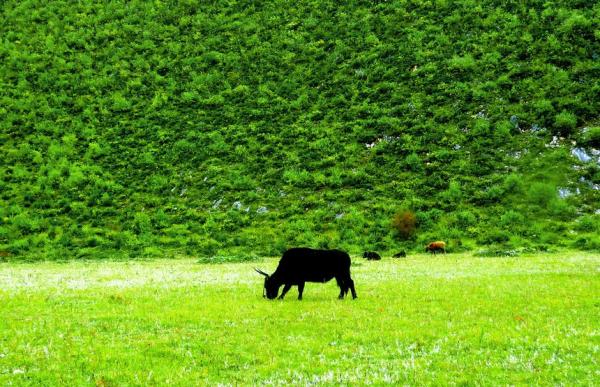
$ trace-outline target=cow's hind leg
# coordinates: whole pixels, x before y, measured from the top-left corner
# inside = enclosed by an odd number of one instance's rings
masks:
[[[302,300],[302,295],[304,288],[305,283],[304,282],[300,282],[298,285],[298,290],[299,294],[298,296],[298,300]]]
[[[354,285],[354,281],[350,278],[348,281],[348,285],[351,291],[353,299],[356,299],[357,297],[357,296]]]

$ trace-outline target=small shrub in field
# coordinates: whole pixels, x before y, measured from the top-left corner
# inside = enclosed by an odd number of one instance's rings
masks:
[[[483,244],[487,244],[504,243],[510,241],[510,234],[506,231],[493,228],[488,230],[482,235],[478,238],[477,242]]]
[[[196,247],[198,252],[199,252],[205,255],[210,256],[215,254],[220,246],[219,242],[211,238],[206,238],[197,246]]]
[[[572,219],[576,214],[576,208],[564,200],[558,199],[553,199],[548,205],[548,209],[551,215],[556,218],[566,220]]]
[[[519,255],[518,251],[514,249],[502,249],[494,248],[492,249],[488,249],[480,250],[474,253],[475,256],[486,257],[514,257]]]
[[[517,226],[521,226],[525,221],[525,217],[520,213],[513,210],[510,210],[506,212],[500,217],[500,224],[505,227],[507,228],[511,228]]]
[[[600,216],[596,215],[585,215],[578,219],[575,228],[577,231],[586,232],[595,232],[600,230]]]
[[[428,211],[421,211],[416,214],[417,222],[421,228],[425,229],[429,229],[434,227],[435,225],[440,219],[444,212],[435,208]]]
[[[415,172],[421,171],[423,167],[422,162],[420,158],[416,153],[413,153],[406,157],[405,162],[406,166],[411,170]]]
[[[28,250],[30,246],[30,242],[28,238],[23,238],[12,241],[12,242],[9,246],[8,251],[13,254],[17,254]]]
[[[137,245],[138,241],[136,235],[129,231],[113,231],[108,236],[112,243],[115,249],[121,249],[130,248]]]
[[[600,251],[600,237],[593,235],[586,235],[576,239],[573,243],[572,247],[583,250],[596,250]]]
[[[504,183],[504,191],[507,193],[518,193],[522,191],[523,187],[523,180],[522,182],[523,177],[519,175],[515,174],[510,174],[505,178]]]
[[[392,220],[392,226],[397,232],[400,238],[404,239],[408,239],[415,234],[416,230],[416,217],[415,213],[409,210],[402,210],[395,214]]]
[[[555,116],[555,124],[556,128],[560,130],[563,133],[569,133],[576,127],[577,123],[577,118],[574,114],[567,111],[563,111]]]
[[[145,213],[141,212],[139,212],[135,214],[134,219],[134,229],[137,234],[142,234],[150,232],[152,228],[151,221],[150,217]]]
[[[143,248],[141,252],[141,256],[148,258],[164,257],[165,254],[164,249],[154,246],[147,246]]]
[[[259,261],[261,258],[254,254],[242,253],[232,253],[234,254],[221,255],[201,257],[197,262],[201,264],[212,263],[233,263],[250,262]]]
[[[583,141],[586,145],[596,147],[600,147],[600,126],[596,126],[598,127],[590,127],[584,135],[583,137]]]
[[[448,189],[440,194],[440,197],[444,203],[450,206],[456,205],[462,200],[463,194],[459,183],[455,181],[451,181],[449,185]]]
[[[531,184],[529,188],[527,193],[529,201],[534,204],[541,206],[545,206],[552,200],[557,197],[557,194],[554,186],[550,184],[539,182]]]
[[[467,228],[476,224],[477,220],[477,217],[471,212],[467,210],[463,210],[465,211],[461,211],[456,214],[456,225],[461,228]]]

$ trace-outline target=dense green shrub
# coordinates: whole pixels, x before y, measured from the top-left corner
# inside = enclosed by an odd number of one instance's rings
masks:
[[[460,202],[462,200],[463,194],[459,183],[455,181],[451,181],[449,185],[448,189],[439,195],[442,201],[446,206],[448,208],[453,208],[457,206]]]
[[[567,221],[576,218],[577,209],[567,201],[562,199],[553,199],[548,204],[548,210],[550,215],[555,219],[559,219]]]
[[[67,257],[110,254],[154,256],[183,253],[228,256],[228,250],[243,249],[274,255],[293,245],[340,246],[355,252],[367,247],[385,250],[400,246],[422,250],[419,244],[429,239],[450,238],[468,243],[571,244],[571,239],[586,231],[576,217],[598,210],[600,175],[595,162],[578,162],[570,155],[573,140],[587,148],[598,147],[598,113],[596,8],[579,2],[408,2],[342,3],[330,1],[286,3],[276,0],[249,7],[245,2],[45,2],[38,0],[9,0],[2,2],[0,32],[0,245],[20,256]],[[417,226],[402,225],[399,239],[389,224],[396,208],[412,208]],[[557,186],[573,188],[571,197],[559,199]]]
[[[548,183],[538,182],[533,182],[528,188],[527,194],[529,202],[535,205],[542,207],[546,206],[557,197],[557,193],[556,189],[554,185]]]
[[[503,227],[508,230],[517,229],[523,226],[525,222],[525,217],[520,213],[513,210],[509,210],[501,215],[499,223]]]
[[[589,127],[585,133],[583,135],[583,142],[589,146],[598,147],[600,147],[600,126],[595,126],[593,127]]]
[[[592,233],[600,231],[600,215],[586,215],[579,218],[575,225],[576,230],[586,233]]]
[[[600,251],[600,237],[597,236],[597,234],[590,234],[578,237],[572,242],[571,247],[583,250],[591,250]]]
[[[486,245],[495,244],[500,244],[508,242],[510,239],[511,234],[507,231],[494,228],[490,228],[490,229],[483,231],[481,235],[477,239],[478,243]]]
[[[571,133],[577,124],[577,118],[574,114],[567,111],[563,111],[556,115],[554,125],[564,134]]]
[[[249,262],[253,262],[261,260],[261,258],[254,254],[248,254],[243,252],[239,252],[226,255],[214,255],[202,257],[198,259],[197,263],[204,264],[210,263],[214,264],[219,263],[230,263]]]

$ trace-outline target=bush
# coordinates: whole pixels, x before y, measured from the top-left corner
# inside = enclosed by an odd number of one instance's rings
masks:
[[[510,229],[514,227],[519,227],[523,225],[525,221],[525,217],[520,213],[513,210],[509,210],[503,214],[500,218],[500,225],[506,228]]]
[[[409,210],[401,210],[395,214],[392,220],[392,226],[393,228],[401,239],[409,239],[415,234],[417,222],[415,213]]]
[[[139,235],[149,233],[152,229],[151,219],[150,219],[149,215],[143,212],[139,212],[135,214],[134,219],[134,231]]]
[[[575,217],[577,211],[575,207],[571,205],[565,200],[556,198],[550,201],[548,205],[548,209],[550,214],[555,218],[565,220],[569,220]]]
[[[585,235],[587,236],[582,236],[578,238],[572,243],[572,247],[583,250],[596,250],[600,251],[600,238],[596,235]]]
[[[254,262],[262,260],[261,258],[254,254],[250,254],[242,252],[238,253],[219,255],[202,257],[198,259],[197,263],[202,264],[210,264],[231,263]]]
[[[211,238],[204,238],[196,247],[197,251],[201,254],[205,255],[206,256],[211,256],[215,254],[218,250],[220,246],[220,243],[215,240]]]
[[[30,240],[27,238],[21,238],[23,239],[18,239],[11,242],[7,250],[11,253],[14,254],[19,254],[29,250],[30,246]]]
[[[410,170],[414,172],[418,172],[422,171],[423,167],[421,159],[416,153],[413,153],[408,156],[407,156],[405,160],[405,164]]]
[[[513,174],[509,174],[504,180],[503,189],[507,194],[510,193],[514,194],[522,192],[523,188],[523,178],[521,175]]]
[[[582,141],[585,145],[593,147],[600,147],[600,126],[596,126],[598,127],[592,127],[588,128],[586,132],[583,135]]]
[[[459,204],[463,196],[463,194],[459,183],[455,181],[451,181],[449,185],[448,189],[439,195],[443,203],[451,207],[453,207]]]
[[[600,215],[586,215],[581,217],[576,221],[575,227],[576,231],[592,233],[600,230]]]
[[[135,234],[129,231],[114,231],[109,233],[108,237],[112,242],[113,246],[117,249],[127,249],[132,248],[138,245],[138,241]]]
[[[527,192],[529,202],[538,205],[542,207],[547,207],[548,203],[557,197],[557,193],[555,188],[552,184],[537,182],[532,184],[531,185]]]
[[[477,220],[477,219],[476,215],[471,212],[467,210],[466,210],[456,213],[456,226],[465,229],[476,224]]]
[[[508,242],[510,239],[510,233],[506,231],[494,228],[488,230],[477,239],[478,243],[485,244],[494,244],[499,243],[499,244]]]
[[[474,253],[475,256],[484,257],[515,257],[519,255],[519,251],[515,249],[505,249],[493,248],[491,249],[485,249],[479,250]]]
[[[572,130],[576,127],[577,123],[577,118],[574,114],[567,111],[563,111],[555,116],[555,123],[554,121],[555,126],[560,132],[564,134],[568,134],[572,132]]]

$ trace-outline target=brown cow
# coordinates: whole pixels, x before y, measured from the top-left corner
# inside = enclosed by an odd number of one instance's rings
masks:
[[[444,253],[445,255],[446,251],[445,249],[446,247],[446,243],[442,241],[435,241],[428,244],[425,249],[426,252],[430,252],[435,255],[437,253],[436,252],[440,251]]]

